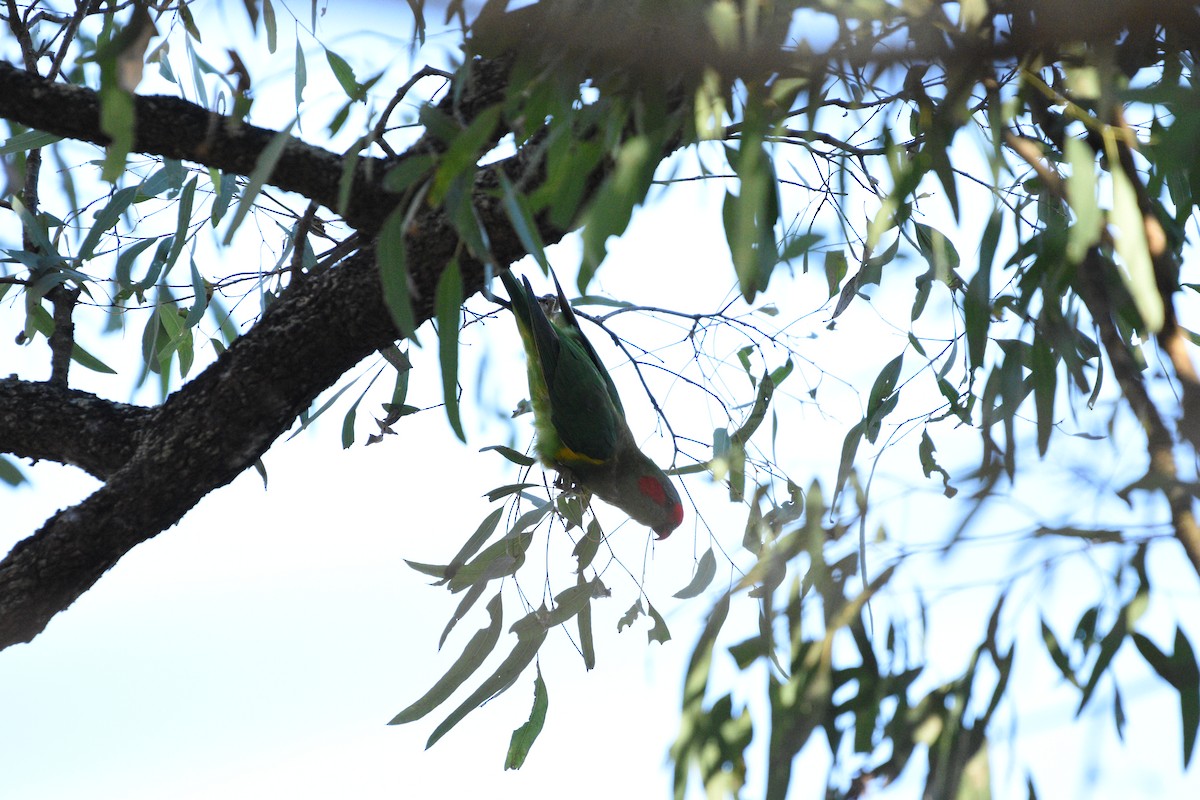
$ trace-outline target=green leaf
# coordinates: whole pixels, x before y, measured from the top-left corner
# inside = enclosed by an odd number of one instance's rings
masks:
[[[116,225],[124,212],[137,196],[140,187],[132,186],[118,190],[114,193],[107,204],[95,215],[95,222],[80,246],[77,257],[79,261],[86,261],[91,258],[103,234]]]
[[[467,128],[455,132],[449,137],[447,150],[438,161],[438,165],[429,194],[429,201],[435,205],[440,204],[447,195],[452,182],[476,166],[481,155],[482,148],[490,141],[499,122],[502,109],[500,105],[493,105],[479,112]]]
[[[840,250],[825,252],[824,265],[830,299],[837,295],[842,281],[848,272],[848,260],[844,251]]]
[[[655,642],[664,643],[670,640],[671,636],[664,619],[654,607],[651,603],[647,602],[648,613],[655,623],[652,628],[648,633],[648,642]]]
[[[950,285],[953,280],[952,276],[961,263],[960,257],[953,243],[940,231],[922,223],[914,223],[918,249],[929,264],[932,273],[939,280]]]
[[[443,647],[448,637],[457,624],[469,611],[483,594],[487,587],[488,583],[477,583],[467,590],[443,630],[438,642],[438,651]]]
[[[437,578],[444,582],[446,577],[446,567],[442,565],[435,565],[411,561],[406,559],[405,562],[412,569],[426,575]]]
[[[528,467],[532,466],[536,463],[536,459],[507,446],[499,445],[494,445],[481,448],[479,452],[495,451],[511,462],[521,466]]]
[[[490,491],[485,495],[491,503],[504,497],[521,492],[525,489],[537,486],[540,484],[530,483],[519,483],[517,484],[510,484],[498,487]]]
[[[435,306],[439,343],[439,357],[442,375],[443,397],[448,419],[453,430],[460,440],[465,442],[460,416],[458,396],[458,338],[463,298],[462,283],[457,259],[452,259],[439,278],[436,291]]]
[[[963,304],[964,321],[967,339],[969,364],[972,371],[982,366],[988,339],[988,332],[992,316],[990,281],[991,268],[982,264],[968,284]]]
[[[1164,302],[1157,286],[1145,231],[1145,222],[1138,203],[1136,191],[1131,181],[1117,161],[1113,160],[1111,170],[1113,200],[1112,221],[1117,231],[1114,245],[1125,269],[1120,272],[1148,332],[1157,333],[1163,328],[1165,311]]]
[[[66,263],[50,240],[45,215],[34,216],[23,203],[19,197],[14,196],[11,200],[12,209],[17,213],[26,234],[39,252],[39,260],[43,260],[46,265],[65,269]]]
[[[85,368],[103,374],[117,374],[116,370],[110,367],[80,345],[78,343],[74,343],[72,348],[71,359]]]
[[[348,449],[353,445],[354,439],[354,426],[358,407],[373,384],[374,380],[369,382],[360,395],[351,405],[344,416],[341,433],[341,442],[343,449]]]
[[[1183,734],[1183,763],[1186,770],[1194,751],[1200,720],[1200,668],[1197,664],[1194,652],[1183,631],[1177,625],[1173,655],[1168,656],[1147,637],[1136,632],[1132,636],[1135,645],[1146,661],[1159,676],[1179,692]]]
[[[700,559],[697,565],[695,574],[689,584],[672,596],[678,599],[688,599],[696,596],[703,592],[710,584],[715,575],[716,567],[716,558],[710,547]]]
[[[303,91],[307,82],[307,73],[305,56],[298,36],[296,40],[295,57],[295,61],[294,94],[296,111],[298,116],[299,108],[303,100]]]
[[[775,389],[776,383],[771,373],[765,373],[759,385],[756,399],[749,415],[744,423],[729,437],[732,444],[744,446],[764,420]],[[784,377],[790,372],[790,368],[784,373]]]
[[[568,531],[574,528],[584,529],[583,510],[580,496],[563,492],[559,494],[555,502],[559,516],[566,521]]]
[[[1076,711],[1076,717],[1080,714],[1090,699],[1099,681],[1127,634],[1123,619],[1119,619],[1115,625],[1102,637],[1098,655],[1090,676],[1083,688],[1080,703]]]
[[[783,246],[778,253],[777,260],[781,262],[788,262],[808,253],[811,248],[819,243],[823,238],[822,234],[812,232],[791,236],[782,242]]]
[[[844,439],[839,464],[839,470],[834,492],[835,500],[840,493],[853,468],[855,457],[865,429],[866,423],[864,419],[849,429]]]
[[[957,495],[957,490],[950,485],[950,474],[938,464],[934,456],[936,449],[928,431],[924,429],[919,447],[919,457],[924,475],[928,479],[935,471],[942,477],[945,496],[949,498]]]
[[[1043,336],[1035,336],[1031,350],[1031,362],[1030,366],[1036,412],[1038,449],[1039,455],[1045,456],[1048,449],[1048,444],[1054,428],[1054,406],[1057,378],[1057,359]]]
[[[430,173],[431,169],[438,163],[438,159],[432,155],[417,155],[403,158],[399,160],[389,168],[384,178],[384,188],[398,194],[404,192]]]
[[[1068,137],[1064,143],[1064,155],[1071,168],[1066,184],[1068,202],[1075,215],[1075,221],[1067,231],[1066,255],[1071,264],[1080,264],[1088,249],[1100,242],[1104,224],[1103,212],[1098,205],[1095,154],[1089,146],[1075,137]]]
[[[869,441],[874,442],[878,434],[883,419],[894,409],[898,397],[895,393],[902,367],[904,353],[902,352],[881,370],[874,383],[868,401],[865,432]]]
[[[479,552],[479,548],[496,532],[496,528],[500,521],[500,517],[504,516],[504,506],[500,506],[487,515],[472,534],[446,566],[445,575],[449,578],[453,578],[472,555]]]
[[[530,209],[528,200],[517,192],[511,181],[501,169],[495,170],[502,190],[503,207],[525,251],[535,259],[545,273],[549,268],[549,263],[544,251],[544,245],[539,231]]]
[[[1041,623],[1042,638],[1051,659],[1064,678],[1077,687],[1080,685],[1068,658],[1054,634],[1043,617]]]
[[[271,0],[263,0],[263,16],[265,31],[266,29],[268,50],[271,54],[275,53],[277,46],[277,23],[274,9]]]
[[[501,594],[497,593],[487,606],[489,624],[474,635],[458,659],[425,695],[395,716],[388,725],[402,724],[420,719],[446,700],[462,683],[474,673],[494,648],[499,639],[503,621]]]
[[[520,675],[536,656],[547,633],[544,629],[529,630],[525,636],[519,636],[517,644],[493,674],[488,678],[433,731],[426,744],[426,748],[431,747],[468,714],[488,700],[506,691],[518,679]]]
[[[585,669],[590,670],[594,668],[596,663],[593,638],[591,615],[591,604],[587,603],[579,612],[576,618],[579,636],[580,651],[584,661]],[[581,573],[577,579],[579,583],[583,583],[583,577]]]
[[[531,534],[522,534],[515,537],[507,537],[491,545],[450,577],[449,587],[452,592],[456,593],[479,582],[486,582],[514,574],[524,562],[526,551],[533,538]]]
[[[414,34],[420,44],[424,46],[426,38],[426,23],[423,12],[424,8],[424,0],[407,0],[409,6],[414,16]],[[449,20],[449,15],[447,17],[447,23]],[[540,671],[539,673],[539,682],[540,680]]]
[[[1198,729],[1200,729],[1200,673],[1194,651],[1182,629],[1177,626],[1175,640],[1175,650],[1171,659],[1175,673],[1178,677],[1183,735],[1183,765],[1186,770],[1194,753]]]
[[[237,177],[233,174],[219,172],[211,169],[210,175],[216,195],[213,200],[210,211],[210,219],[212,227],[216,228],[224,217],[237,189]]]
[[[326,48],[325,53],[327,61],[334,76],[348,98],[353,101],[364,99],[364,88],[357,80],[353,69],[345,59],[335,52]]]
[[[513,732],[505,763],[505,770],[521,768],[534,742],[542,731],[548,707],[548,695],[542,675],[538,666],[535,682],[535,690],[533,707],[528,721]]]
[[[194,176],[185,186],[178,201],[177,226],[172,239],[173,244],[167,261],[168,269],[176,263],[187,241],[187,236],[198,178]]]
[[[9,138],[0,147],[0,157],[41,148],[62,140],[63,137],[34,129],[30,129]]]
[[[385,303],[401,337],[414,339],[415,329],[415,320],[410,297],[404,230],[406,214],[402,208],[397,208],[389,214],[381,227],[377,242],[377,258]]]
[[[620,619],[617,626],[618,633],[631,626],[644,611],[640,597],[635,602]]]
[[[602,595],[606,590],[598,577],[594,582],[577,581],[576,585],[561,592],[554,597],[554,607],[542,624],[548,629],[562,624],[573,618],[584,608],[590,606],[590,600],[598,590]]]
[[[101,87],[99,92],[100,108],[100,127],[110,140],[106,148],[106,156],[103,162],[101,179],[110,183],[116,183],[124,170],[127,156],[133,146],[135,135],[135,115],[133,95],[118,84],[115,66],[101,66]]]
[[[577,573],[582,573],[592,562],[603,539],[603,533],[597,521],[593,518],[588,522],[586,534],[576,543],[572,556],[578,559]]]
[[[285,129],[281,130],[273,136],[271,141],[258,156],[255,166],[242,193],[223,241],[224,246],[230,246],[234,234],[254,205],[254,201],[263,188],[268,182],[276,166],[292,138],[290,134],[297,121],[295,117]]]
[[[635,135],[626,140],[616,158],[613,170],[593,198],[585,214],[582,236],[583,257],[578,276],[577,285],[581,293],[585,292],[595,272],[605,257],[607,238],[623,233],[629,224],[634,207],[643,202],[661,154],[661,141],[646,135]]]
[[[6,456],[0,454],[0,480],[11,486],[18,486],[27,481],[27,479],[18,467]]]

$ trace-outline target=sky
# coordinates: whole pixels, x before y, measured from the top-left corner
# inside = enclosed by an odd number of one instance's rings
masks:
[[[367,401],[361,406],[357,446],[343,451],[339,433],[345,405],[265,455],[268,488],[253,470],[206,498],[175,527],[140,545],[32,642],[0,652],[0,764],[5,800],[52,798],[193,798],[463,796],[608,798],[614,796],[665,797],[671,789],[666,753],[677,731],[682,673],[712,598],[674,601],[710,541],[738,542],[745,514],[704,476],[686,479],[690,521],[671,538],[648,548],[645,532],[605,513],[617,558],[603,575],[613,597],[593,604],[598,669],[588,673],[570,639],[556,630],[540,655],[551,702],[546,727],[521,771],[502,770],[510,732],[530,714],[534,674],[472,714],[429,751],[424,740],[452,705],[403,727],[384,724],[437,680],[481,621],[468,615],[439,654],[437,640],[457,601],[404,562],[444,563],[492,508],[483,494],[520,477],[515,467],[482,446],[529,446],[528,418],[512,423],[506,414],[525,394],[524,367],[515,328],[502,314],[464,331],[464,413],[470,440],[458,444],[437,407],[404,421],[379,446],[360,446],[370,428]],[[1034,768],[1041,797],[1178,797],[1199,784],[1196,774],[1178,775],[1179,708],[1145,669],[1126,694],[1127,745],[1118,747],[1103,703],[1068,726],[1076,692],[1056,684],[1050,667],[1033,665],[1020,675],[1041,690],[998,720],[993,773],[998,797],[1024,797],[1024,773],[1007,770],[1014,760]],[[779,276],[773,285],[801,321],[793,331],[797,352],[845,364],[843,374],[821,376],[802,367],[781,406],[795,425],[782,435],[788,470],[832,481],[844,429],[861,415],[861,398],[835,384],[871,374],[903,340],[871,306],[853,305],[837,331],[825,331],[824,275]],[[725,301],[734,281],[719,221],[720,189],[696,184],[638,213],[629,234],[614,243],[594,290],[619,298],[689,310],[710,310]],[[992,602],[987,580],[1001,564],[1036,588],[1018,549],[1000,538],[951,563],[927,554],[923,585],[904,585],[879,602],[902,607],[917,595],[942,599],[926,647],[937,656],[929,680],[952,678],[979,637],[978,620]],[[913,489],[911,464],[884,461],[877,496],[882,521],[911,544],[937,540],[959,520],[936,480]],[[87,496],[98,484],[77,470],[44,463],[26,469],[32,484],[3,492],[0,551],[34,531],[47,516]],[[1158,621],[1196,611],[1195,576],[1161,547],[1151,555],[1160,594],[1144,623],[1161,643],[1170,639]],[[134,367],[121,353],[136,350],[140,326],[105,338],[102,353],[125,373],[114,379],[74,370],[77,386],[126,401]],[[1060,638],[1097,585],[1098,563],[1044,589],[1061,608]],[[637,581],[664,615],[674,638],[648,644],[645,619],[618,634],[616,622],[638,596]],[[628,368],[613,368],[649,452],[668,453]],[[19,347],[0,335],[0,364],[26,378],[43,378],[48,360],[44,346]],[[345,52],[390,41],[380,34],[354,38],[338,32],[362,19],[345,5],[328,10],[326,44]],[[829,758],[815,746],[796,765],[792,797],[821,797]],[[414,349],[413,403],[432,407],[441,389],[436,354]],[[305,102],[336,107],[337,91],[312,40],[304,36],[311,84]],[[714,681],[761,711],[761,674],[739,676],[725,658]],[[990,519],[991,531],[1018,530],[1023,517],[1017,499]],[[571,239],[550,252],[568,284],[579,246]],[[285,124],[292,109],[269,101],[263,90],[258,124]],[[290,55],[264,65],[272,88],[289,87]],[[918,773],[875,796],[908,798],[920,792]],[[670,335],[665,323],[628,322],[629,337]],[[535,602],[546,592],[537,569],[527,569],[520,588]],[[665,385],[668,409],[688,406],[687,389]],[[804,400],[806,388],[819,383],[827,401],[820,409]],[[688,427],[708,433],[717,422],[699,411]],[[940,451],[967,464],[973,451],[951,445]],[[508,590],[505,619],[516,619],[521,606]],[[1136,656],[1124,649],[1117,660],[1137,676]],[[561,557],[561,529],[544,546]],[[598,342],[608,364],[619,364],[619,353]],[[227,6],[229,30],[245,25]],[[552,595],[569,575],[551,573]],[[155,401],[148,387],[134,395],[141,402]],[[1079,491],[1047,482],[1044,491]],[[699,514],[715,534],[692,523]],[[433,55],[445,37],[431,37]]]

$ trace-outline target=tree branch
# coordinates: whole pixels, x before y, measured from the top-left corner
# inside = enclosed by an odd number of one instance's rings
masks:
[[[133,149],[137,152],[190,161],[232,173],[247,175],[253,170],[261,153],[279,133],[211,112],[181,98],[166,96],[135,96],[136,136]],[[354,156],[358,160],[348,208],[338,209],[342,156],[291,137],[268,182],[283,190],[295,192],[340,212],[350,225],[366,232],[375,231],[397,198],[383,189],[381,180],[387,163],[382,159]],[[63,137],[105,146],[110,138],[100,130],[98,94],[82,87],[49,81],[0,61],[0,117]]]
[[[8,378],[0,380],[0,451],[21,457],[51,461],[78,467],[102,480],[124,465],[133,455],[141,438],[142,427],[154,413],[149,409],[107,400],[86,392],[49,384]]]

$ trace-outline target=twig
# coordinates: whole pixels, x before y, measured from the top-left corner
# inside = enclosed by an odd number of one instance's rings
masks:
[[[51,351],[51,375],[48,383],[56,386],[66,388],[68,384],[68,373],[75,344],[74,337],[73,311],[80,293],[80,288],[68,289],[60,285],[45,294],[53,305],[54,330],[49,337],[49,344]]]

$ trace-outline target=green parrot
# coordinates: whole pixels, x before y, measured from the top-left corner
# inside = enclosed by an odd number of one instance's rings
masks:
[[[678,493],[666,474],[640,451],[627,424],[620,399],[612,379],[581,328],[555,276],[559,312],[549,318],[525,277],[522,284],[507,270],[500,273],[527,353],[528,380],[535,421],[535,450],[541,461],[574,483],[628,514],[632,519],[651,528],[661,540],[681,524],[684,510]]]

